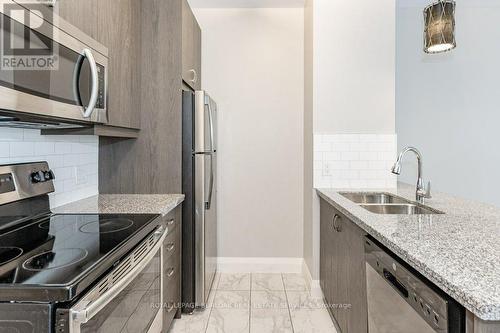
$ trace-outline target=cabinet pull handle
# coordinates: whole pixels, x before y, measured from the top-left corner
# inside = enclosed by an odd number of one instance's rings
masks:
[[[171,219],[167,221],[167,225],[170,226],[174,224],[175,220],[173,219]]]
[[[333,229],[337,232],[341,232],[341,226],[339,222],[339,221],[341,217],[337,214],[335,214],[333,218]]]
[[[166,248],[167,252],[171,252],[174,248],[175,247],[175,243],[170,243],[166,245]]]
[[[191,81],[191,82],[196,83],[197,83],[198,79],[198,76],[196,70],[192,69],[188,71],[191,73],[193,73],[193,77]]]
[[[169,270],[167,274],[167,277],[171,277],[174,273],[175,272],[175,268],[169,268]]]

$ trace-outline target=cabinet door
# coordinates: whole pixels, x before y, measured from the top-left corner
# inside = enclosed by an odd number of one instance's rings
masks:
[[[332,263],[331,258],[330,248],[331,234],[331,226],[330,219],[332,212],[331,206],[322,200],[321,199],[320,212],[320,283],[325,299],[328,304],[331,302],[330,295],[331,263]]]
[[[182,77],[185,83],[195,90],[201,89],[201,30],[187,1],[188,0],[182,0],[182,73]]]
[[[347,292],[345,288],[347,272],[348,268],[345,256],[348,255],[348,251],[345,247],[344,236],[344,231],[346,222],[345,218],[334,209],[332,220],[334,219],[332,230],[332,243],[336,245],[332,255],[332,271],[333,279],[335,285],[331,295],[335,305],[333,314],[340,328],[342,333],[347,333],[347,316],[345,308],[343,306],[348,303]]]
[[[341,318],[339,316],[339,310],[337,307],[339,300],[339,277],[338,272],[339,252],[341,244],[338,236],[334,228],[334,220],[336,213],[333,207],[325,201],[321,199],[320,210],[320,222],[321,226],[320,235],[320,276],[320,283],[322,283],[322,290],[330,312],[338,322]]]
[[[140,2],[135,0],[98,0],[98,40],[108,48],[109,54],[108,83],[108,125],[131,128],[140,128],[140,101],[141,97],[140,76],[140,21],[138,13],[140,13]]]
[[[352,222],[348,221],[345,225],[345,232],[343,233],[342,240],[344,252],[343,257],[344,266],[346,269],[344,277],[341,283],[341,289],[346,290],[346,298],[350,306],[345,312],[345,316],[347,324],[347,332],[352,333],[365,333],[368,331],[367,324],[368,320],[367,315],[366,268],[364,254],[364,232]]]
[[[345,216],[325,201],[321,199],[320,224],[320,282],[327,303],[330,307],[330,311],[334,317],[342,333],[367,333],[367,309],[366,286],[366,276],[364,254],[364,232]]]
[[[98,28],[97,24],[98,20],[97,16],[98,14],[97,0],[59,0],[56,5],[56,12],[59,16],[85,33],[95,39],[97,39],[97,34]]]
[[[343,215],[336,211],[338,217],[336,225],[335,239],[339,246],[336,253],[333,266],[337,276],[337,284],[334,297],[337,304],[341,306],[337,311],[336,316],[337,321],[343,333],[367,333],[367,307],[366,284],[366,275],[364,253],[364,234],[361,229]]]

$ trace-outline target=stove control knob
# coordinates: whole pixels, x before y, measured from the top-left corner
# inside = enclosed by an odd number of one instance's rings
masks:
[[[45,181],[49,181],[55,179],[55,176],[52,170],[48,170],[50,171],[45,171],[44,174],[44,179]]]
[[[31,179],[33,183],[40,183],[44,181],[45,181],[45,175],[43,171],[39,171],[31,174]]]

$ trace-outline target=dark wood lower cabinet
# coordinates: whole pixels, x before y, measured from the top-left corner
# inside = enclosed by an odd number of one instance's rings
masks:
[[[367,307],[366,284],[366,274],[364,256],[364,232],[356,225],[342,214],[326,201],[321,200],[320,217],[320,282],[326,302],[330,311],[342,333],[367,333]]]

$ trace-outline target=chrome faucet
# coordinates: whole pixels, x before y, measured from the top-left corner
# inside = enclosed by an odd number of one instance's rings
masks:
[[[429,180],[427,187],[424,184],[422,176],[422,156],[420,152],[416,148],[412,147],[407,147],[398,156],[397,160],[392,168],[392,173],[399,175],[401,174],[401,163],[403,158],[406,153],[411,151],[416,155],[418,164],[418,176],[416,188],[416,201],[423,204],[425,198],[431,198],[431,184]]]

